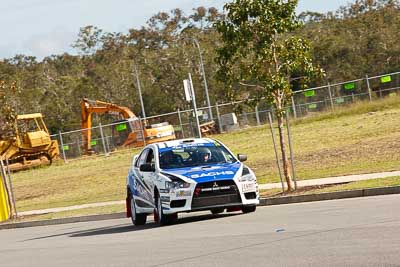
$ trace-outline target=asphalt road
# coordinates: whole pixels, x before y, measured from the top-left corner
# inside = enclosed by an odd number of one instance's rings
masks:
[[[0,266],[380,266],[400,266],[400,195],[386,196],[284,205],[258,208],[255,213],[245,215],[238,213],[213,216],[206,213],[185,215],[176,225],[159,228],[150,223],[143,227],[135,227],[130,224],[130,220],[124,219],[29,228],[0,231]]]

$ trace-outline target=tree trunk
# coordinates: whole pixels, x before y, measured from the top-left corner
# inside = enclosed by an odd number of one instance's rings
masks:
[[[283,114],[282,105],[279,99],[276,99],[276,106],[277,110],[276,110],[278,125],[280,144],[281,151],[283,164],[283,169],[284,175],[287,185],[288,191],[293,191],[294,187],[292,179],[290,173],[290,167],[286,152],[286,148],[284,131],[283,122]]]

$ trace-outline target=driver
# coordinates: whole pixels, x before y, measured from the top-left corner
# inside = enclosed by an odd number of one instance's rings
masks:
[[[206,163],[210,162],[211,158],[211,152],[209,148],[205,147],[200,147],[198,150],[199,161],[202,163]]]

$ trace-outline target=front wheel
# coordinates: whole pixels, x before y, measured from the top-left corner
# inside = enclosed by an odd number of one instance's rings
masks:
[[[155,221],[159,226],[168,225],[173,223],[176,222],[176,221],[178,217],[176,213],[174,214],[166,215],[163,213],[162,204],[160,199],[161,198],[157,196],[156,203],[157,203],[156,208],[154,212],[155,213],[154,216]]]
[[[256,211],[256,207],[258,206],[255,205],[251,205],[253,206],[242,206],[241,209],[243,213],[249,213],[254,212]]]
[[[137,226],[140,225],[144,225],[146,222],[147,218],[147,214],[139,213],[137,213],[136,206],[135,202],[133,197],[131,195],[130,199],[131,219],[133,224]]]

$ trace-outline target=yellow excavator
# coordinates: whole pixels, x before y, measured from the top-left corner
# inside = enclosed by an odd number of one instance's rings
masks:
[[[9,163],[10,170],[20,170],[42,165],[50,165],[53,161],[59,157],[59,149],[57,140],[51,140],[48,130],[43,120],[43,115],[40,113],[33,113],[35,114],[17,115],[16,122],[15,134],[13,138],[5,140],[0,140],[0,152],[1,160],[5,161],[7,159]]]
[[[129,108],[111,103],[83,98],[81,101],[81,125],[83,137],[83,150],[86,155],[92,154],[93,150],[91,146],[92,132],[92,114],[109,114],[116,115],[119,119],[114,123],[117,123],[115,127],[116,133],[113,132],[113,139],[117,140],[116,145],[124,147],[139,147],[148,144],[176,139],[174,128],[166,122],[155,124],[150,126],[142,125],[140,120]]]

